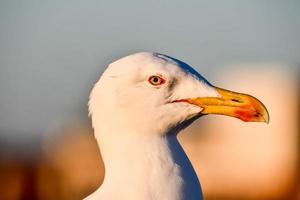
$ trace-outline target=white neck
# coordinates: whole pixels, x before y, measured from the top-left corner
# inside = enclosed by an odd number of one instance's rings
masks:
[[[134,200],[138,199],[147,200],[163,200],[202,199],[202,194],[201,189],[196,175],[186,155],[177,140],[176,133],[171,133],[166,136],[149,135],[130,133],[125,132],[116,134],[112,132],[109,133],[109,137],[103,138],[100,137],[104,134],[98,135],[96,130],[96,135],[101,151],[102,156],[105,164],[105,178],[103,184],[97,191],[87,198],[87,200],[102,200],[115,199]]]

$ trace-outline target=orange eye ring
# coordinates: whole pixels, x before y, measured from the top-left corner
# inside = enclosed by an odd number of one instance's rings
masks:
[[[148,80],[149,83],[154,86],[158,86],[163,84],[167,81],[160,76],[158,75],[153,75],[149,77]]]

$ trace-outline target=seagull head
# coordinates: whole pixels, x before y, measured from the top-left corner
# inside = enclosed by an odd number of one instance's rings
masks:
[[[105,164],[105,177],[104,182],[100,189],[93,193],[90,199],[202,199],[202,194],[200,184],[190,162],[174,136],[183,128],[199,117],[208,114],[219,114],[237,118],[247,122],[269,122],[269,116],[265,106],[257,99],[249,95],[222,89],[211,84],[188,64],[176,59],[162,54],[143,52],[124,57],[110,64],[95,85],[90,95],[89,108],[96,139],[100,147],[102,158]]]
[[[118,129],[129,130],[135,130],[135,132],[147,134],[157,134],[161,135],[166,134],[169,130],[190,119],[209,114],[219,114],[237,118],[246,122],[269,122],[269,116],[266,108],[259,100],[252,96],[222,89],[211,85],[207,80],[191,67],[187,64],[174,58],[161,54],[144,52],[131,55],[120,59],[110,64],[94,87],[91,94],[89,104],[89,108],[94,128],[102,126],[109,127],[108,130]]]

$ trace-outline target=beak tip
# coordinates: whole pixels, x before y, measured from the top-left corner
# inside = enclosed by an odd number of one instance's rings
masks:
[[[267,124],[269,124],[269,122],[270,120],[268,111],[266,109],[262,109],[264,110],[260,111],[258,116],[253,118],[253,120],[251,121],[256,122],[263,122]]]
[[[269,124],[269,119],[263,119],[262,123],[263,122],[267,124]]]
[[[270,116],[268,111],[266,107],[262,104],[263,110],[262,115],[263,121],[267,124],[269,124],[270,120]]]
[[[264,120],[265,123],[268,124],[269,124],[270,120],[268,112],[267,114],[263,116]]]

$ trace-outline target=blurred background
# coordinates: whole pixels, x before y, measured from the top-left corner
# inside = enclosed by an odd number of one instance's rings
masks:
[[[87,113],[87,103],[90,90],[108,64],[121,57],[138,51],[151,51],[163,53],[175,57],[188,63],[195,68],[213,84],[225,88],[251,94],[259,98],[269,110],[271,119],[270,124],[254,123],[242,123],[238,120],[221,116],[206,116],[197,121],[180,135],[180,140],[193,164],[200,179],[206,199],[252,199],[300,199],[299,130],[300,9],[300,0],[272,1],[259,0],[245,1],[232,0],[222,1],[160,1],[76,1],[0,0],[0,200],[73,200],[82,199],[100,186],[104,176],[103,165]]]

